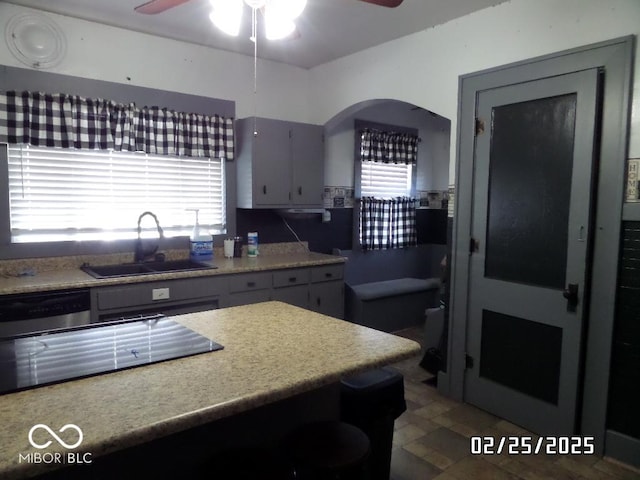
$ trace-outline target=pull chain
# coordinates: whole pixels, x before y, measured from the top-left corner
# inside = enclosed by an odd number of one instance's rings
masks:
[[[252,7],[252,34],[251,39],[254,43],[254,78],[253,101],[253,108],[254,112],[253,125],[253,132],[254,136],[257,136],[257,123],[256,119],[257,113],[257,9]]]

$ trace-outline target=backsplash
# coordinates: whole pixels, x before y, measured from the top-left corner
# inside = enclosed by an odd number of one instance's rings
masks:
[[[627,178],[625,200],[627,202],[640,202],[640,158],[629,158],[627,161]]]
[[[418,191],[416,196],[419,200],[419,208],[440,209],[448,210],[449,194],[449,190],[430,190],[428,191]]]
[[[338,208],[353,208],[355,203],[354,188],[345,186],[325,186],[323,194],[323,205],[325,209]],[[450,189],[446,190],[435,190],[417,191],[415,196],[419,201],[419,208],[440,209],[448,209]]]
[[[288,216],[282,217],[277,211],[260,209],[238,209],[236,218],[238,235],[246,239],[247,232],[254,231],[259,232],[259,243],[291,242],[295,240],[294,231],[302,241],[308,242],[310,250],[315,252],[331,254],[334,248],[349,250],[353,248],[354,208],[333,208],[329,210],[331,217],[330,222],[323,222],[321,214],[312,214],[301,216]],[[422,208],[417,210],[416,216],[419,244],[447,244],[447,209]]]
[[[0,261],[0,275],[5,277],[34,275],[41,272],[76,269],[84,264],[99,265],[106,265],[128,263],[133,262],[133,253],[120,253],[100,255],[88,255],[4,260]],[[264,243],[259,245],[259,255],[274,255],[307,252],[308,242],[281,242],[273,244]],[[160,251],[165,254],[166,260],[174,260],[185,259],[189,257],[189,249],[168,249]],[[214,247],[214,259],[223,257],[223,247]],[[247,254],[246,241],[243,247],[243,257]]]
[[[352,244],[353,208],[337,208],[329,210],[331,217],[331,222],[323,222],[321,214],[288,215],[282,216],[275,210],[255,209],[237,209],[236,217],[237,235],[242,236],[246,244],[247,232],[258,231],[261,254],[263,243],[274,244],[281,242],[296,242],[294,231],[302,241],[308,242],[309,250],[320,253],[331,253],[333,248],[350,249]],[[289,230],[289,226],[293,231]]]
[[[345,186],[324,186],[323,199],[325,209],[326,208],[354,208],[354,188]]]

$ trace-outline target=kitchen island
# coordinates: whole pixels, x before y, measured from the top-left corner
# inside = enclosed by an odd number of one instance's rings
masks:
[[[92,462],[166,438],[245,416],[243,421],[219,429],[219,436],[234,431],[239,439],[243,436],[239,430],[256,421],[245,415],[295,399],[302,399],[299,405],[309,401],[307,410],[313,418],[313,391],[334,398],[331,389],[345,376],[405,359],[419,352],[419,344],[409,340],[339,320],[280,302],[268,302],[257,304],[203,312],[174,317],[176,321],[224,346],[223,350],[4,395],[0,397],[0,478],[20,478],[32,476],[68,465],[55,463],[56,453],[63,458],[71,452],[76,463],[86,460]],[[33,435],[36,444],[52,443],[44,449],[36,449],[29,442],[29,432],[38,424],[46,425],[70,445],[79,439],[73,428],[60,432],[63,425],[72,424],[82,430],[82,443],[73,449],[67,449],[41,427]],[[37,453],[48,457],[52,462],[37,462]],[[90,465],[77,465],[79,472]],[[172,460],[159,457],[158,462]]]

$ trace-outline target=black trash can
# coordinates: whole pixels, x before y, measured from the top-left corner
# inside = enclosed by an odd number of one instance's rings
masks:
[[[406,404],[404,396],[404,380],[402,374],[389,367],[384,367],[346,378],[341,383],[341,420],[356,426],[366,433],[370,441],[371,454],[369,458],[369,469],[371,480],[389,480],[394,422],[406,409]]]

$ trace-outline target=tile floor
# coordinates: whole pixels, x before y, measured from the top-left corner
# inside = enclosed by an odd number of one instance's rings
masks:
[[[470,454],[470,437],[474,435],[491,435],[495,437],[533,435],[519,427],[470,405],[457,402],[440,395],[435,388],[423,382],[433,376],[417,365],[422,357],[417,357],[392,365],[404,375],[407,410],[395,423],[390,480],[489,480],[537,480],[546,479],[573,480],[592,479],[603,480],[640,479],[640,470],[631,469],[613,461],[592,455],[588,456],[510,456],[505,454],[493,456]],[[396,333],[420,342],[423,329],[415,328]]]

